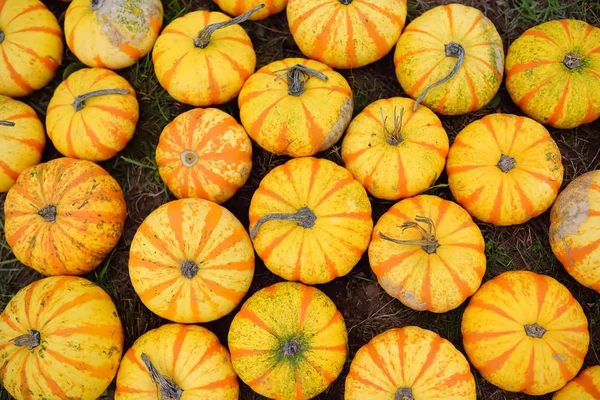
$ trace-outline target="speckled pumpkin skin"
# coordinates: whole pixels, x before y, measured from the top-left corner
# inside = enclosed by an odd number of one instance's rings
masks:
[[[264,8],[255,12],[255,13],[250,16],[249,20],[261,20],[285,10],[288,0],[214,0],[215,3],[226,13],[232,16],[238,16],[251,10],[261,4],[264,4]]]
[[[554,394],[551,400],[595,400],[600,399],[600,365],[596,365],[588,368],[581,372],[577,377],[572,380],[563,388]]]

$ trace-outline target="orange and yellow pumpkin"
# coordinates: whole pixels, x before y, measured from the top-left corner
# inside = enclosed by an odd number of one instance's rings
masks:
[[[471,363],[486,380],[506,391],[521,392],[531,395],[543,395],[561,388],[576,375],[582,366],[590,341],[587,318],[582,308],[566,287],[551,277],[529,271],[509,271],[501,274],[483,284],[470,301],[464,312],[461,327],[464,347]]]
[[[239,400],[239,382],[231,364],[229,352],[212,332],[200,326],[179,324],[165,324],[158,328],[150,330],[138,338],[124,356],[116,380],[115,400],[156,400],[157,396],[162,399],[229,400]]]
[[[300,58],[288,58],[283,60],[273,62],[263,67],[248,79],[241,90],[238,100],[241,122],[252,139],[256,141],[260,147],[272,153],[298,157],[310,156],[330,148],[341,138],[352,117],[353,107],[353,98],[350,86],[343,76],[326,65],[317,61]]]
[[[21,289],[9,302],[0,317],[0,381],[6,390],[16,399],[95,399],[101,396],[117,373],[123,350],[123,329],[114,304],[106,292],[89,280],[80,277],[60,276],[41,279]]]
[[[504,71],[504,53],[502,40],[492,22],[478,9],[460,4],[449,4],[430,9],[416,18],[406,27],[397,44],[394,59],[397,77],[404,91],[411,97],[439,114],[446,115],[460,115],[479,110],[488,104],[496,94],[501,84]]]
[[[331,299],[318,289],[295,282],[281,282],[260,290],[250,297],[243,305],[232,321],[228,334],[228,341],[233,367],[238,376],[257,393],[268,398],[280,400],[298,400],[311,399],[326,389],[340,374],[346,361],[348,341],[346,327],[342,316]]]
[[[284,10],[289,0],[213,0],[225,13],[235,16],[239,16],[250,11],[254,8],[262,4],[265,6],[261,9],[252,14],[248,19],[251,20],[261,20]]]
[[[522,224],[543,213],[553,204],[563,180],[563,169],[561,153],[548,131],[540,124],[529,118],[505,114],[490,114],[468,125],[456,137],[449,151],[446,167],[450,189],[456,201],[478,220],[500,226]]]
[[[348,274],[361,258],[368,246],[373,225],[370,203],[366,191],[347,170],[328,160],[309,157],[304,157],[291,160],[273,169],[264,177],[252,198],[249,209],[250,233],[256,252],[271,272],[287,280],[298,281],[308,284],[320,284]]]
[[[342,141],[341,152],[345,166],[370,194],[380,199],[393,200],[414,196],[431,186],[443,172],[449,147],[448,137],[438,117],[430,110],[422,106],[413,112],[414,100],[396,97],[376,101],[368,106],[352,120]]]
[[[390,329],[376,336],[358,350],[351,364],[345,383],[345,400],[384,400],[447,399],[476,400],[476,385],[468,362],[461,352],[456,349],[454,345],[434,332],[414,326],[407,326],[402,328]]]
[[[296,43],[304,55],[338,69],[358,68],[379,60],[388,54],[397,41],[404,26],[407,15],[407,0],[289,0],[287,8],[287,17],[291,33]]]
[[[222,206],[203,199],[189,198],[170,202],[153,211],[140,225],[131,243],[129,263],[129,273],[133,287],[142,301],[152,312],[168,320],[185,323],[210,322],[230,313],[241,301],[250,287],[254,273],[254,253],[251,241],[243,226],[235,216]]]
[[[73,0],[66,11],[65,18],[65,34],[68,47],[81,62],[91,67],[102,67],[116,70],[129,67],[150,52],[159,34],[163,21],[163,8],[161,0]]]
[[[91,271],[102,262],[118,242],[122,234],[126,212],[126,206],[123,193],[117,181],[105,170],[93,162],[68,158],[59,158],[29,168],[23,171],[15,184],[8,192],[4,206],[6,239],[15,256],[20,262],[44,275],[82,275]]]
[[[570,129],[596,120],[600,115],[600,29],[583,21],[568,19],[563,19],[545,22],[529,29],[513,42],[507,51],[506,66],[506,87],[511,97],[524,113],[541,123],[562,129]]]
[[[213,108],[205,109],[197,108],[179,115],[165,127],[161,134],[156,151],[156,161],[160,176],[172,193],[179,198],[196,197],[206,199],[220,204],[231,198],[246,182],[252,169],[252,143],[242,126],[230,115],[218,109]]]
[[[14,98],[26,96],[44,87],[51,81],[62,61],[63,49],[63,34],[56,18],[40,0],[1,0],[0,5],[0,95],[4,95]]]
[[[588,368],[581,372],[577,377],[572,380],[563,388],[554,394],[551,400],[595,400],[600,399],[600,365],[596,365]]]

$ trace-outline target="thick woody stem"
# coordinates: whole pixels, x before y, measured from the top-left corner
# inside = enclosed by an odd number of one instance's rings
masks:
[[[81,111],[85,106],[85,101],[90,98],[99,96],[117,94],[121,94],[125,95],[130,93],[129,90],[123,89],[105,89],[103,90],[99,90],[86,93],[82,95],[76,97],[72,105],[75,109],[75,111]]]
[[[15,122],[9,121],[1,121],[0,119],[0,126],[10,127],[14,127],[15,126]]]
[[[261,226],[265,223],[269,221],[275,220],[286,221],[295,221],[298,225],[308,229],[313,227],[317,218],[315,214],[306,206],[304,206],[295,213],[291,214],[280,213],[268,214],[262,217],[257,221],[252,230],[250,234],[251,238],[254,239],[258,233]]]
[[[56,206],[52,205],[47,205],[38,210],[37,214],[43,218],[45,222],[54,222],[56,219],[57,215],[57,211]]]
[[[195,47],[203,49],[207,47],[210,42],[211,37],[214,32],[219,29],[244,22],[250,18],[255,12],[265,7],[264,3],[259,5],[255,7],[247,12],[229,20],[215,23],[208,25],[201,30],[198,35],[194,40]]]
[[[396,107],[394,105],[394,123],[393,130],[390,132],[387,128],[387,116],[384,116],[383,109],[384,108],[380,108],[381,115],[383,122],[383,128],[387,143],[391,145],[396,146],[404,140],[401,133],[404,110],[403,106],[401,107],[399,116],[397,116]]]
[[[190,279],[194,278],[197,274],[199,270],[199,266],[193,261],[189,260],[185,260],[182,264],[181,267],[181,271],[183,276],[189,279]]]
[[[406,229],[412,228],[416,229],[421,233],[422,239],[420,240],[403,240],[392,238],[380,232],[379,231],[379,236],[383,239],[397,244],[408,245],[419,245],[429,254],[435,253],[438,247],[440,246],[436,238],[436,229],[432,220],[428,217],[416,216],[415,219],[416,222],[404,222],[401,227],[403,231]],[[428,228],[426,231],[418,222],[427,224]]]
[[[536,323],[532,325],[525,325],[524,328],[527,335],[534,338],[542,338],[546,332],[546,331],[547,330]]]
[[[301,347],[299,342],[296,338],[292,341],[286,342],[283,347],[283,351],[285,356],[294,356],[297,352],[301,350]]]
[[[579,68],[582,66],[582,57],[574,53],[570,52],[565,57],[563,61],[564,65],[571,70]]]
[[[32,350],[40,345],[41,341],[41,337],[40,332],[31,329],[28,333],[17,337],[11,340],[16,346],[26,347],[30,350]]]
[[[294,96],[299,96],[306,91],[305,85],[312,75],[324,81],[328,81],[328,77],[323,73],[301,64],[296,64],[296,65],[280,70],[274,72],[285,72],[276,77],[275,80],[280,79],[282,76],[286,76],[288,87],[288,94]]]
[[[184,391],[179,387],[170,379],[160,374],[149,359],[145,353],[141,353],[141,357],[151,376],[152,380],[157,386],[159,390],[160,394],[159,400],[180,400]]]
[[[395,400],[414,400],[414,399],[411,388],[399,388],[396,393],[394,399]]]
[[[496,166],[503,172],[506,173],[515,168],[516,166],[516,160],[513,158],[509,156],[502,154],[500,159]]]

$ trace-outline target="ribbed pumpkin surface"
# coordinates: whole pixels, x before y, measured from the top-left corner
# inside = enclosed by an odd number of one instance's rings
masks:
[[[249,11],[260,4],[264,4],[264,8],[254,13],[248,20],[261,20],[284,10],[289,0],[214,0],[215,3],[226,13],[233,16],[238,16]]]
[[[590,367],[581,372],[577,377],[572,380],[563,388],[554,394],[551,400],[595,400],[600,399],[600,365],[595,365],[597,366]]]

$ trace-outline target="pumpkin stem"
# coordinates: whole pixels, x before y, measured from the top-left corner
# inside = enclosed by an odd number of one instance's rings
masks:
[[[0,31],[0,44],[4,41],[5,37],[5,33],[1,30]]]
[[[160,400],[178,400],[182,397],[183,391],[177,384],[170,379],[160,374],[149,359],[145,353],[141,353],[141,357],[143,361],[150,373],[152,380],[157,386],[160,393]]]
[[[404,107],[401,107],[399,116],[397,116],[396,111],[396,106],[394,106],[394,126],[391,132],[387,129],[387,116],[384,116],[383,109],[384,108],[380,108],[381,115],[383,122],[383,127],[385,136],[388,144],[396,146],[404,140],[401,134],[402,123],[403,121]]]
[[[180,158],[182,162],[185,167],[192,167],[198,162],[199,158],[198,154],[195,152],[191,150],[185,150],[185,151],[181,153]]]
[[[436,238],[436,228],[432,220],[428,217],[416,216],[415,218],[416,222],[409,221],[404,223],[400,226],[403,230],[411,228],[417,229],[422,235],[422,240],[401,240],[392,238],[380,232],[379,235],[382,239],[390,241],[397,244],[408,245],[419,245],[429,254],[435,253],[437,249],[440,245]],[[419,223],[420,222],[425,224],[429,227],[426,231]]]
[[[15,122],[9,121],[4,121],[0,120],[0,126],[13,127],[15,126]]]
[[[40,345],[41,341],[41,337],[40,332],[31,329],[28,333],[14,338],[10,341],[14,343],[17,346],[26,347],[30,350],[32,350]]]
[[[301,350],[301,346],[298,340],[294,339],[293,341],[286,342],[283,347],[283,351],[285,356],[294,356],[297,352]]]
[[[92,0],[91,2],[90,9],[91,11],[95,11],[102,7],[104,0]]]
[[[352,3],[353,0],[339,0],[340,3],[344,5],[348,5]]]
[[[524,328],[527,335],[534,338],[542,338],[546,332],[546,329],[536,323],[532,325],[525,325]]]
[[[183,276],[189,279],[190,279],[194,278],[197,274],[199,270],[199,266],[193,261],[189,260],[185,260],[182,264],[181,267],[181,271]]]
[[[569,52],[565,57],[563,61],[564,65],[571,70],[579,68],[582,66],[582,57],[572,52]]]
[[[56,206],[52,205],[47,205],[38,210],[37,214],[43,218],[45,222],[54,222],[56,219],[57,215],[57,211]]]
[[[76,97],[72,105],[75,109],[75,111],[81,111],[85,106],[85,101],[90,98],[104,95],[121,94],[125,95],[130,93],[129,90],[123,89],[105,89],[101,90],[98,90],[86,93],[82,95]]]
[[[465,55],[465,51],[463,46],[454,42],[450,42],[452,43],[445,44],[445,53],[446,57],[451,57],[458,58],[458,60],[451,72],[447,76],[436,82],[427,87],[421,94],[416,101],[413,110],[415,112],[422,101],[431,88],[442,84],[448,81],[453,77],[454,77],[461,67],[464,61]]]
[[[396,393],[394,399],[395,400],[414,400],[414,399],[411,388],[406,387],[408,388],[399,388]]]
[[[262,217],[257,221],[252,230],[250,234],[251,238],[254,239],[258,233],[258,231],[263,224],[267,222],[272,220],[289,221],[295,221],[298,225],[308,229],[313,227],[317,218],[315,214],[306,206],[304,206],[295,213],[291,214],[280,213],[268,214]]]
[[[250,10],[249,11],[229,20],[215,23],[208,25],[201,30],[198,34],[198,36],[193,40],[195,47],[203,49],[207,47],[210,42],[211,37],[214,32],[219,29],[244,22],[250,18],[255,12],[265,7],[264,3],[259,5]]]
[[[274,72],[281,72],[285,71],[284,73],[279,75],[275,80],[280,79],[284,74],[287,78],[288,90],[288,94],[294,96],[299,96],[306,91],[305,85],[312,75],[324,81],[328,81],[328,77],[323,73],[301,64],[296,64],[296,65],[280,70]]]
[[[504,173],[508,173],[508,172],[516,167],[516,160],[512,157],[502,154],[500,159],[496,166]]]

